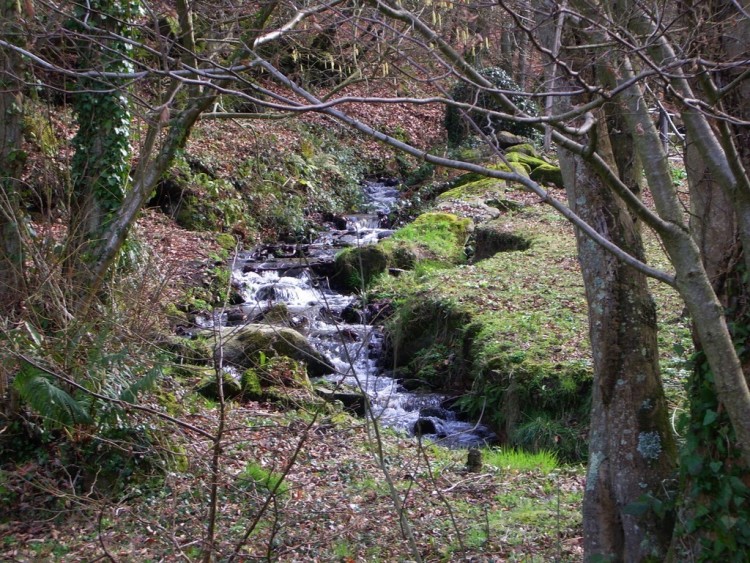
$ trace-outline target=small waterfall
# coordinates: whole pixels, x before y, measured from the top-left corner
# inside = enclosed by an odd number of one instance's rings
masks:
[[[257,250],[238,254],[233,276],[245,301],[241,307],[249,321],[259,319],[276,305],[284,304],[294,327],[306,334],[311,343],[331,360],[338,372],[325,378],[360,388],[369,396],[373,415],[384,425],[402,430],[411,434],[418,433],[440,443],[453,447],[467,447],[493,441],[494,436],[486,427],[457,420],[456,413],[441,407],[447,396],[434,393],[412,393],[405,390],[382,363],[384,338],[380,327],[362,323],[361,315],[356,314],[356,296],[343,295],[328,288],[327,281],[311,273],[310,265],[319,260],[332,260],[336,250],[348,246],[375,243],[392,232],[384,227],[384,217],[398,203],[399,193],[392,183],[369,182],[364,185],[367,213],[345,216],[345,229],[331,228],[310,245],[297,245],[292,249],[285,248],[279,257]]]

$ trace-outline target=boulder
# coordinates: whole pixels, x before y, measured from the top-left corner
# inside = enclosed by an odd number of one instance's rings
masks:
[[[388,254],[380,244],[347,248],[336,256],[336,284],[347,290],[355,291],[369,284],[373,279],[387,270],[388,264]]]
[[[201,395],[212,400],[220,400],[219,388],[215,374],[210,374],[197,386],[196,391]],[[225,400],[229,400],[238,396],[242,393],[241,384],[230,374],[225,373],[221,375],[223,380],[222,389],[222,393]]]
[[[530,176],[531,179],[541,184],[550,185],[554,185],[560,188],[564,188],[564,184],[561,169],[557,166],[545,163],[533,169]]]
[[[315,391],[318,396],[329,402],[340,401],[343,405],[345,411],[360,417],[364,417],[366,413],[367,403],[367,398],[362,392],[354,391],[339,391],[328,389],[324,387],[316,387]]]
[[[223,344],[223,361],[245,369],[257,366],[262,355],[268,358],[279,356],[284,356],[306,364],[309,375],[313,377],[333,373],[336,369],[325,356],[313,348],[304,336],[292,329],[283,327],[275,327],[259,324],[249,324],[238,328],[226,327],[217,329],[216,338]],[[205,333],[211,334],[211,329]]]

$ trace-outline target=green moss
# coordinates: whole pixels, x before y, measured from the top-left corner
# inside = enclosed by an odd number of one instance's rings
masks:
[[[261,384],[261,379],[256,370],[251,368],[243,371],[241,378],[241,386],[243,395],[246,399],[251,400],[259,401],[263,400],[264,395]]]
[[[234,236],[230,234],[226,233],[218,233],[215,237],[216,241],[222,249],[229,252],[233,252],[236,248],[237,242]]]
[[[510,163],[519,163],[527,165],[533,171],[538,167],[544,165],[548,165],[548,163],[539,157],[533,156],[519,152],[507,152],[505,156],[506,160]]]
[[[393,236],[393,240],[411,242],[425,251],[425,258],[431,258],[459,264],[465,260],[464,246],[473,227],[472,221],[467,218],[460,218],[453,214],[436,212],[421,214],[410,224],[395,232]]]
[[[226,327],[219,330],[219,336],[223,344],[223,358],[225,362],[241,368],[263,368],[279,356],[288,358],[306,364],[308,373],[312,376],[317,376],[333,373],[335,369],[328,359],[312,347],[305,337],[294,330],[288,328],[272,327],[260,324],[249,324],[239,328]]]
[[[501,180],[476,173],[469,173],[461,176],[452,183],[452,187],[438,196],[438,200],[456,199],[463,200],[479,198],[486,200],[499,198],[507,189],[514,188],[514,185],[505,180]],[[507,172],[512,171],[529,178],[530,173],[530,167],[526,164],[522,162],[510,162],[510,167],[500,164],[488,166],[491,169]]]
[[[213,342],[205,338],[198,338],[192,339],[175,336],[169,336],[163,344],[174,356],[174,361],[175,365],[179,366],[187,364],[202,366],[212,364],[214,355],[214,346]]]
[[[535,168],[530,175],[531,179],[541,184],[554,185],[560,188],[564,188],[564,184],[561,169],[557,166],[545,163]]]
[[[463,199],[481,197],[487,199],[494,197],[497,198],[505,191],[506,181],[490,178],[477,174],[472,174],[472,181],[468,182],[462,182],[457,186],[443,193],[438,196],[438,201],[449,199]]]
[[[386,247],[379,245],[367,245],[369,246],[355,247],[345,249],[336,256],[336,280],[348,290],[355,291],[368,286],[378,276],[384,273],[388,267],[389,257]]]
[[[532,157],[539,158],[538,152],[532,144],[528,143],[522,143],[524,144],[515,145],[510,147],[505,151],[508,153],[520,153],[525,154]]]

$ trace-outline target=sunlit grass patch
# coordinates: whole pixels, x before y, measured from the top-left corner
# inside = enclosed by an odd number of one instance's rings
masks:
[[[532,453],[514,448],[487,448],[482,451],[483,459],[483,463],[501,469],[512,471],[538,471],[546,474],[551,472],[558,468],[558,460],[556,455],[552,452],[544,450],[534,453]]]

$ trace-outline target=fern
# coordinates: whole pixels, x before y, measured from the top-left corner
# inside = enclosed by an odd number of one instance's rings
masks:
[[[54,384],[51,378],[43,371],[29,363],[25,363],[20,371],[15,377],[13,385],[22,397],[36,413],[45,418],[46,423],[54,427],[80,425],[92,425],[93,421],[85,409],[85,405],[79,402],[67,392]]]
[[[154,387],[155,383],[161,375],[161,370],[158,368],[153,368],[147,372],[146,375],[136,381],[121,392],[119,398],[121,400],[132,404],[136,402],[138,393],[142,391],[146,391]]]

